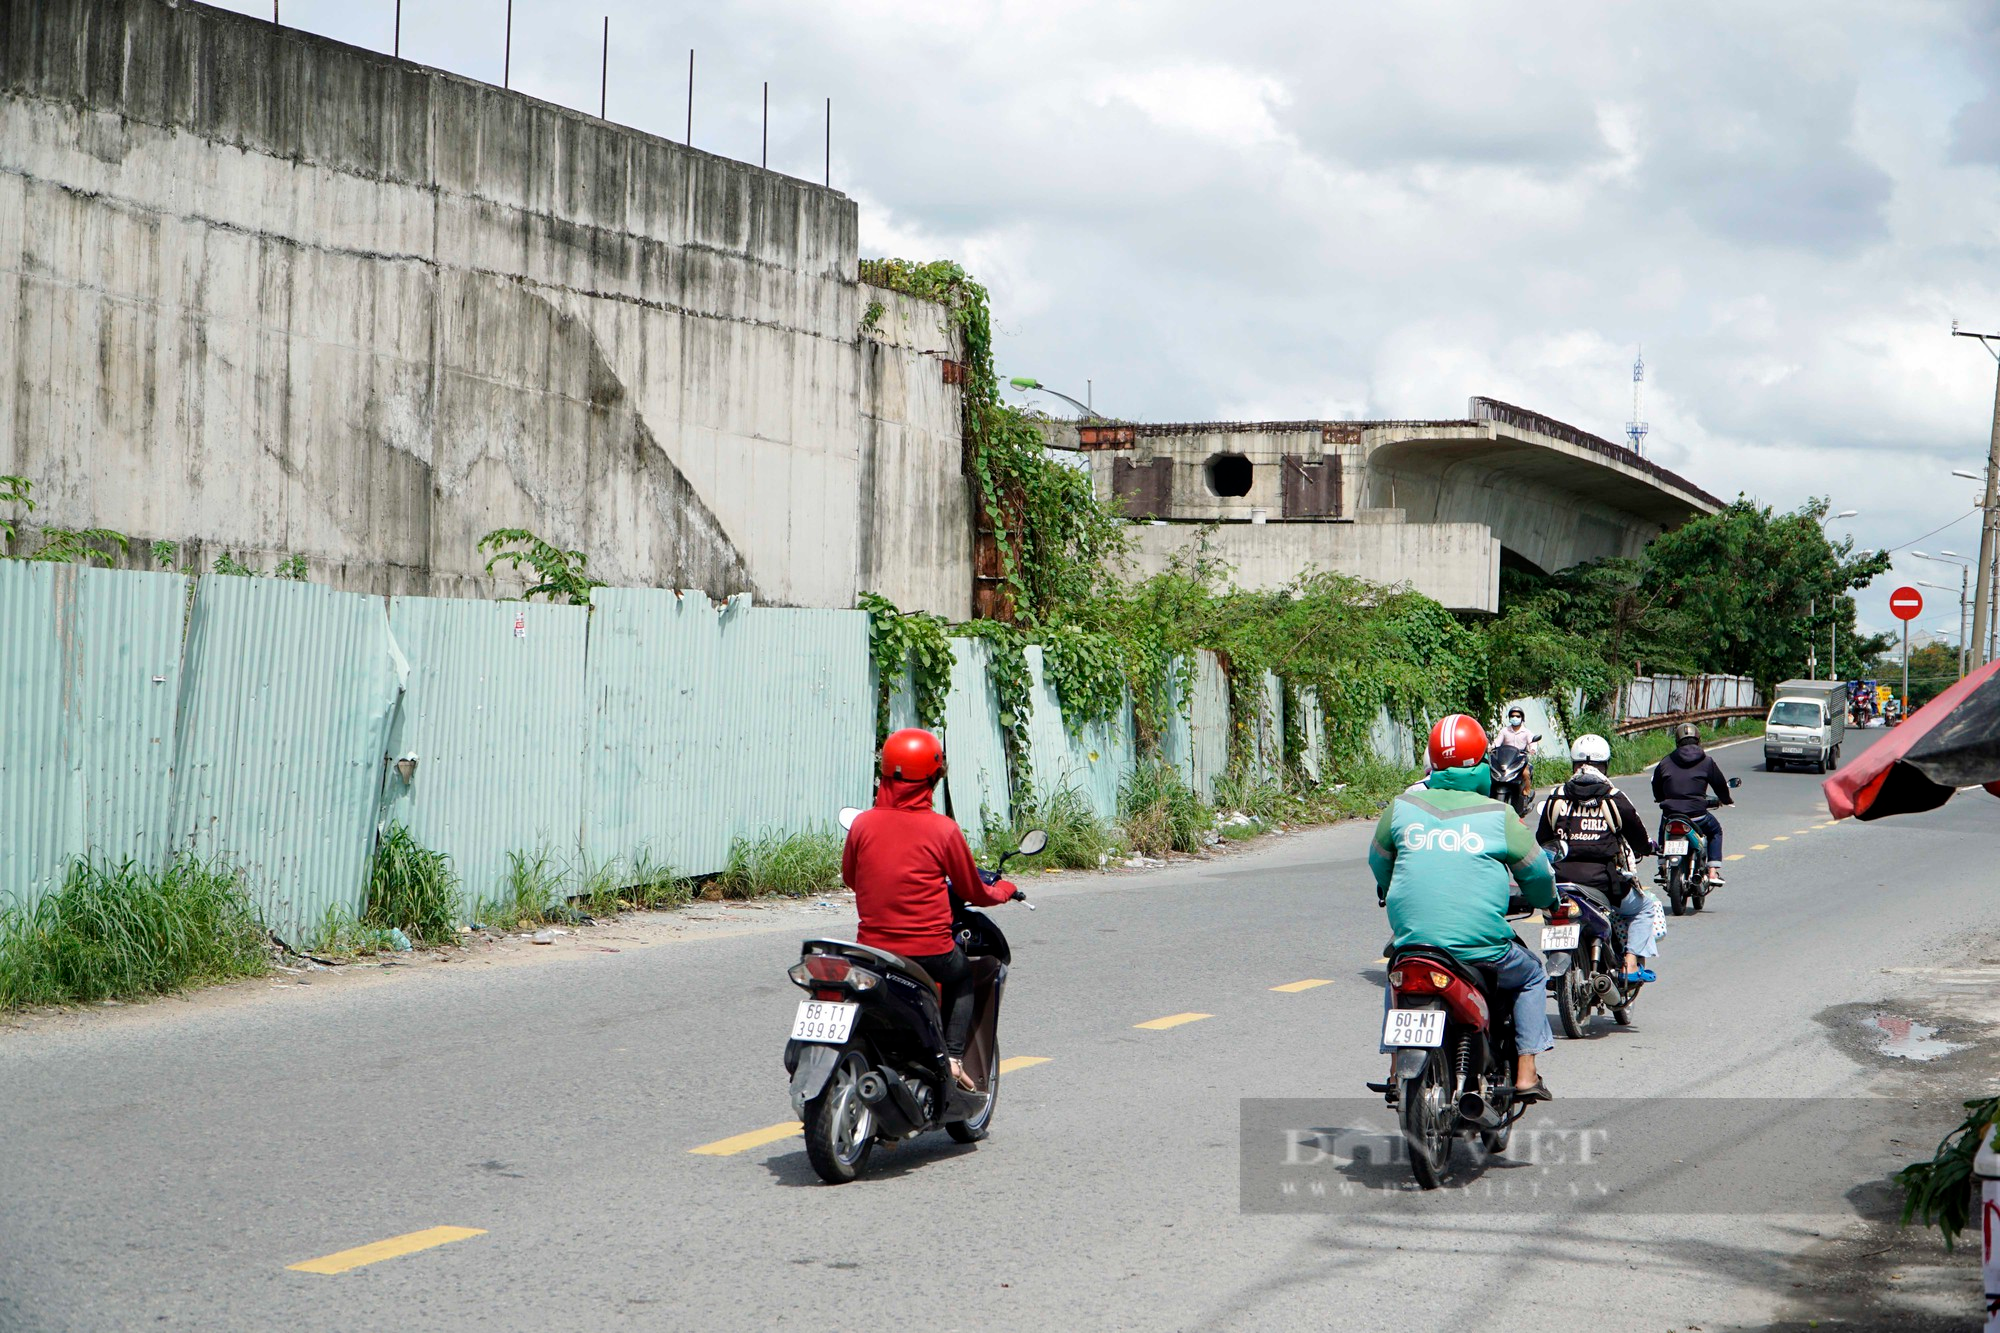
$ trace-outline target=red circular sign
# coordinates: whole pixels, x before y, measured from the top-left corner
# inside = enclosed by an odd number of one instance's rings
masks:
[[[1923,606],[1922,594],[1914,587],[1905,586],[1892,591],[1889,604],[1892,614],[1899,619],[1906,621],[1911,620],[1921,614]]]

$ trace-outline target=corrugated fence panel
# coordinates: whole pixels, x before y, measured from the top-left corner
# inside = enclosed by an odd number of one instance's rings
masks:
[[[1030,750],[1036,793],[1043,798],[1066,788],[1084,796],[1101,819],[1117,819],[1120,791],[1136,760],[1131,704],[1127,698],[1118,715],[1107,721],[1084,726],[1075,737],[1070,734],[1055,689],[1048,677],[1042,649],[1032,645],[1025,651],[1031,673],[1033,710],[1030,722]]]
[[[1409,724],[1393,717],[1385,705],[1379,709],[1370,731],[1370,747],[1378,757],[1388,762],[1404,766],[1422,763],[1417,753],[1415,731]]]
[[[832,827],[841,804],[867,804],[874,715],[865,614],[860,612],[753,608],[743,596],[718,609],[701,594],[642,589],[599,589],[593,596],[586,688],[592,720],[584,823],[586,856],[596,864],[650,857],[686,875],[723,870],[733,839],[761,831]]]
[[[0,740],[0,808],[7,824],[0,838],[0,899],[28,907],[61,879],[69,863],[81,857],[158,867],[165,852],[185,581],[173,575],[110,571],[27,561],[0,561],[0,693],[10,718]]]
[[[1300,766],[1310,780],[1316,783],[1321,781],[1326,755],[1326,735],[1323,715],[1315,687],[1302,687],[1298,692],[1298,700],[1302,715],[1297,729],[1301,734],[1305,749],[1299,760]]]
[[[1228,755],[1228,682],[1214,653],[1198,650],[1193,661],[1192,688],[1187,698],[1183,698],[1179,676],[1171,676],[1169,684],[1173,705],[1160,741],[1162,756],[1176,767],[1195,790],[1206,798],[1212,798],[1214,778],[1226,770]]]
[[[952,638],[954,655],[952,680],[946,703],[943,739],[948,757],[947,782],[954,818],[975,843],[982,833],[982,819],[987,812],[1003,824],[1011,820],[1011,802],[1008,789],[1004,743],[999,727],[997,702],[988,674],[989,646],[981,640]]]
[[[449,854],[460,878],[466,911],[498,898],[510,851],[545,851],[572,860],[579,844],[586,737],[585,655],[590,613],[587,607],[448,599],[398,598],[390,606],[390,628],[411,669],[386,751],[398,759],[414,754],[418,763],[409,783],[391,769],[383,783],[383,819],[404,823],[421,845]]]
[[[726,797],[735,815],[732,832],[741,836],[766,831],[838,830],[837,815],[843,805],[865,806],[871,801],[874,712],[866,613],[846,610],[773,608],[725,618],[721,628],[721,694],[716,704]]]
[[[667,862],[683,874],[715,873],[725,867],[733,821],[722,776],[718,717],[722,619],[749,612],[748,598],[738,598],[719,610],[701,594],[648,589],[595,589],[586,676],[590,731],[583,824],[585,853],[595,864],[644,856]]]
[[[1274,673],[1268,671],[1263,674],[1256,718],[1256,751],[1259,776],[1264,779],[1275,779],[1281,776],[1284,767],[1283,702],[1283,681]]]
[[[360,913],[373,846],[389,725],[405,667],[391,635],[385,599],[283,580],[210,575],[200,579],[188,637],[175,759],[171,831],[177,843],[240,866],[268,924],[289,939],[318,928],[331,907]]]

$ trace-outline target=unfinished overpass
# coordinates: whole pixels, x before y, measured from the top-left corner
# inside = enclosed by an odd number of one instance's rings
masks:
[[[1079,422],[1055,427],[1054,440],[1086,451],[1097,490],[1140,521],[1133,543],[1140,574],[1154,573],[1200,543],[1233,568],[1239,587],[1276,588],[1310,569],[1327,569],[1388,584],[1407,584],[1455,609],[1495,612],[1503,562],[1548,572],[1605,556],[1635,556],[1660,532],[1720,507],[1719,499],[1625,447],[1526,409],[1478,396],[1462,420],[1144,424]]]

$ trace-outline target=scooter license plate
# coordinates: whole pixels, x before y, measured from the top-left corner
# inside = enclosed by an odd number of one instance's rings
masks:
[[[1441,1010],[1390,1010],[1386,1021],[1383,1042],[1386,1047],[1426,1047],[1433,1048],[1441,1046],[1444,1033],[1445,1013]]]
[[[860,1007],[857,1003],[843,1003],[809,1000],[800,1003],[791,1034],[793,1040],[841,1045],[848,1040]]]
[[[1541,935],[1541,946],[1543,953],[1577,948],[1579,938],[1580,926],[1576,924],[1545,927]]]
[[[1669,857],[1681,857],[1686,855],[1688,851],[1688,843],[1686,839],[1670,839],[1662,844],[1661,855]]]

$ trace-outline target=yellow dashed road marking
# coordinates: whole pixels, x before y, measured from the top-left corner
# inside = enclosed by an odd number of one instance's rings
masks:
[[[1001,1073],[1005,1074],[1049,1062],[1049,1057],[1019,1056],[1004,1058],[999,1067]]]
[[[1736,854],[1729,854],[1722,858],[1726,861],[1734,861],[1744,859],[1744,854],[1738,853]]]
[[[689,1150],[691,1154],[720,1156],[731,1155],[787,1138],[802,1133],[802,1122],[792,1121],[782,1123],[709,1143]]]
[[[1770,846],[1767,844],[1757,844],[1752,846],[1751,850],[1755,851],[1768,850]]]
[[[481,1229],[451,1226],[437,1226],[289,1265],[287,1270],[324,1274],[340,1274],[353,1269],[488,1233]]]
[[[1786,835],[1778,835],[1773,838],[1773,842],[1780,842],[1790,840]]]
[[[1274,992],[1285,993],[1296,993],[1333,983],[1328,980],[1320,979],[1306,979],[1269,988]],[[1386,958],[1377,961],[1386,962]]]
[[[1135,1028],[1149,1030],[1164,1030],[1213,1017],[1209,1014],[1191,1012],[1172,1015],[1136,1024]]]

